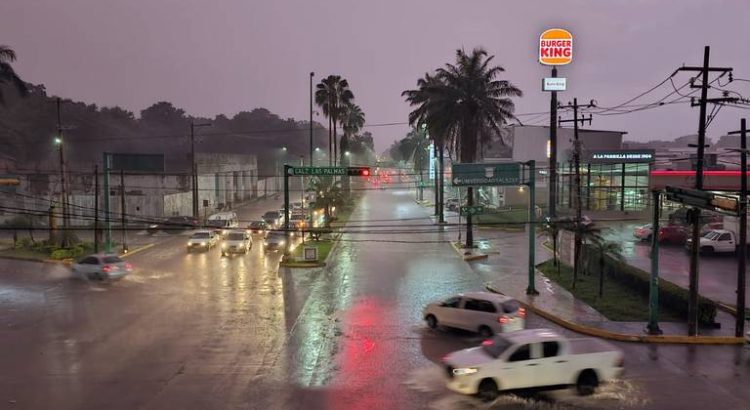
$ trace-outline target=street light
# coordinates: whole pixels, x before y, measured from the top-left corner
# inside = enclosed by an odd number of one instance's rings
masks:
[[[62,138],[58,137],[56,137],[54,138],[54,142],[57,146],[58,145],[62,144]]]
[[[199,217],[198,196],[198,180],[197,175],[198,175],[196,163],[195,152],[195,127],[207,127],[213,125],[210,123],[195,123],[191,120],[190,126],[191,132],[190,136],[191,150],[191,165],[192,169],[193,189],[193,199],[192,203],[193,213],[193,218],[196,219]]]

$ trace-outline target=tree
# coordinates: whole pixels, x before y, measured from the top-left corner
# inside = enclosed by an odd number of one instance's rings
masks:
[[[365,122],[365,115],[359,106],[350,102],[342,107],[341,114],[341,118],[342,128],[344,132],[340,142],[341,164],[348,167],[352,161],[345,155],[353,155],[349,152],[350,142],[350,138],[361,130]],[[348,176],[343,179],[344,183],[344,192],[350,193],[350,180]]]
[[[174,107],[171,102],[160,101],[141,111],[140,116],[140,121],[149,126],[161,126],[176,129],[184,129],[189,120],[185,115],[185,111]]]
[[[323,113],[329,120],[329,157],[335,161],[338,157],[337,138],[337,125],[343,112],[343,108],[353,100],[354,96],[349,88],[348,81],[337,75],[330,75],[325,78],[316,86],[315,99],[316,104],[322,109]],[[333,152],[330,151],[333,146]]]
[[[601,298],[603,295],[604,266],[605,258],[609,258],[619,263],[624,263],[624,258],[622,255],[622,247],[620,243],[606,240],[599,235],[594,235],[591,241],[592,249],[597,257],[599,272],[598,294]]]
[[[471,163],[477,160],[479,149],[494,136],[501,133],[501,127],[513,118],[514,104],[509,97],[522,97],[522,91],[507,81],[496,79],[504,69],[499,66],[490,66],[494,56],[489,56],[484,49],[476,48],[469,55],[462,49],[457,50],[455,64],[448,64],[436,71],[434,75],[427,74],[424,78],[419,80],[417,90],[405,90],[402,94],[412,106],[418,106],[409,116],[409,121],[413,124],[419,121],[426,123],[431,133],[441,137],[446,148],[453,152],[462,163]],[[468,215],[467,224],[466,247],[473,247],[472,217]],[[468,205],[473,205],[474,188],[468,187]]]
[[[315,191],[316,197],[315,206],[324,208],[326,228],[330,226],[331,218],[331,208],[337,206],[344,204],[344,196],[340,185],[340,181],[334,181],[332,177],[327,176],[325,177],[315,177],[310,182],[310,188]]]
[[[10,84],[23,96],[28,95],[28,88],[26,83],[16,74],[11,65],[16,59],[16,53],[9,47],[4,45],[0,45],[0,87],[4,86],[6,84]],[[0,90],[0,104],[5,104],[5,100],[2,88]]]

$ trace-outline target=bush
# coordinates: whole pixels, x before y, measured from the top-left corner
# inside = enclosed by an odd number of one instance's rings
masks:
[[[629,265],[617,262],[610,257],[605,257],[604,266],[606,275],[628,287],[640,294],[649,295],[651,277],[650,273]],[[659,304],[668,308],[684,318],[688,318],[688,306],[689,294],[688,290],[682,288],[668,281],[659,279]],[[698,310],[698,320],[701,325],[712,325],[715,321],[717,307],[714,302],[704,297],[699,297]],[[598,259],[594,251],[585,246],[582,253],[592,252],[589,258],[582,254],[583,260],[589,260],[589,272],[598,272]]]
[[[72,251],[68,249],[56,249],[50,254],[51,259],[59,260],[73,258]]]

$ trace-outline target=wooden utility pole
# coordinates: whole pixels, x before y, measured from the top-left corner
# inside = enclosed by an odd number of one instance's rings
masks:
[[[709,72],[719,72],[724,73],[731,72],[733,68],[719,67],[710,67],[710,47],[705,45],[704,50],[703,65],[699,67],[684,66],[677,69],[672,75],[680,71],[698,72],[701,77],[701,84],[697,86],[691,83],[691,88],[701,88],[701,94],[700,101],[696,104],[691,101],[691,106],[700,106],[697,148],[695,189],[703,190],[703,179],[705,148],[705,137],[707,124],[706,111],[707,102],[718,103],[733,101],[738,99],[731,98],[708,99],[709,79]],[[688,310],[688,335],[694,336],[698,334],[698,300],[700,233],[700,208],[694,207],[689,214],[692,225],[692,239],[690,257],[689,291]]]
[[[577,98],[574,98],[573,103],[569,103],[568,107],[573,109],[573,119],[563,120],[557,122],[562,123],[572,122],[574,125],[574,151],[575,199],[574,203],[576,215],[575,220],[574,258],[573,281],[573,289],[575,287],[580,267],[580,258],[582,243],[582,227],[581,223],[582,215],[581,185],[580,170],[581,144],[579,137],[579,129],[578,124],[580,120],[582,126],[587,120],[591,125],[592,117],[590,113],[587,119],[585,116],[578,118],[578,111],[580,107],[577,102]],[[588,105],[584,106],[586,108],[595,107],[593,99]]]

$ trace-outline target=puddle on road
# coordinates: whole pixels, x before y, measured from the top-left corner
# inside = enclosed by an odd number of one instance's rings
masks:
[[[412,370],[403,384],[411,389],[423,393],[429,393],[435,395],[435,400],[430,403],[429,408],[437,410],[508,409],[553,410],[594,409],[627,408],[641,407],[650,403],[644,392],[633,382],[626,380],[617,380],[600,386],[594,395],[586,397],[577,396],[572,389],[543,393],[529,399],[509,394],[502,395],[492,403],[484,403],[473,397],[465,396],[448,391],[445,384],[444,370],[439,365]]]

